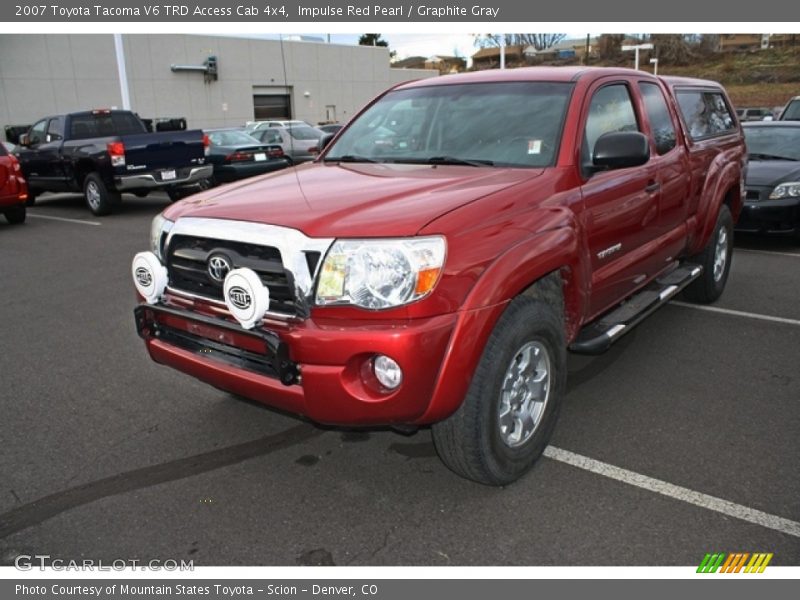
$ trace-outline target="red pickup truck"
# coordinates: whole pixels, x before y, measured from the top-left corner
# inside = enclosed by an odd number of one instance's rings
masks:
[[[501,486],[518,478],[538,459],[551,436],[565,391],[566,352],[599,353],[679,292],[695,302],[714,302],[724,290],[731,263],[733,225],[741,209],[746,156],[742,133],[723,87],[711,81],[654,77],[641,71],[594,68],[533,68],[471,73],[398,85],[378,97],[329,142],[315,163],[194,196],[165,210],[152,224],[150,251],[137,254],[131,269],[141,303],[134,311],[137,329],[153,359],[233,393],[328,424],[411,427],[431,425],[436,450],[453,472],[482,483]]]

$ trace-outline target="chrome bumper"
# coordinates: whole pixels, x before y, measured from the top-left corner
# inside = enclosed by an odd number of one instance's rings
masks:
[[[187,176],[165,181],[158,180],[152,173],[147,173],[132,175],[120,176],[113,178],[118,191],[161,188],[172,186],[179,186],[196,183],[209,178],[213,175],[213,165],[205,165],[191,168]]]

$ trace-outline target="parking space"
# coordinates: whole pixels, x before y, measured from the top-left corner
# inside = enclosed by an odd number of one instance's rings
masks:
[[[92,217],[78,196],[42,196],[23,227],[0,226],[2,418],[0,422],[0,565],[22,552],[65,558],[183,558],[204,565],[255,564],[351,564],[692,565],[708,551],[774,552],[773,564],[800,564],[800,480],[797,475],[800,438],[798,359],[800,355],[800,247],[789,241],[749,237],[738,240],[729,287],[717,307],[748,314],[703,311],[677,303],[662,309],[602,357],[570,357],[569,390],[551,446],[737,505],[740,516],[766,513],[780,526],[774,529],[567,464],[554,452],[518,483],[501,490],[478,486],[453,475],[437,460],[428,430],[407,437],[390,431],[350,431],[320,428],[231,396],[150,361],[134,329],[130,258],[146,247],[150,220],[169,200],[155,194],[147,199],[127,198],[121,213],[102,219]],[[759,320],[759,315],[783,318],[785,322]]]

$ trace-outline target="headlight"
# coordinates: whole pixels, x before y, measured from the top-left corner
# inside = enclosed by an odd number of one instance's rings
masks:
[[[163,258],[161,254],[162,238],[164,234],[168,233],[174,224],[174,222],[167,219],[159,214],[152,221],[150,232],[150,249],[157,257],[163,261]]]
[[[780,199],[794,197],[800,197],[800,182],[786,182],[780,184],[774,188],[769,197],[769,199]]]
[[[396,307],[420,299],[432,291],[438,281],[443,268],[446,251],[445,238],[436,236],[420,238],[373,240],[336,240],[328,251],[321,268],[317,287],[316,300],[317,305],[349,304],[369,309],[382,309]]]

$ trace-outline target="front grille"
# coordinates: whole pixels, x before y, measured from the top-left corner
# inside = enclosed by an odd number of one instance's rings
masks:
[[[284,268],[281,253],[277,248],[247,243],[181,235],[174,235],[169,242],[166,257],[170,288],[219,301],[223,301],[223,282],[214,280],[209,273],[208,262],[213,255],[225,258],[233,268],[248,268],[256,272],[264,285],[269,289],[270,299],[270,311],[294,316],[297,312],[294,280],[290,271]]]

